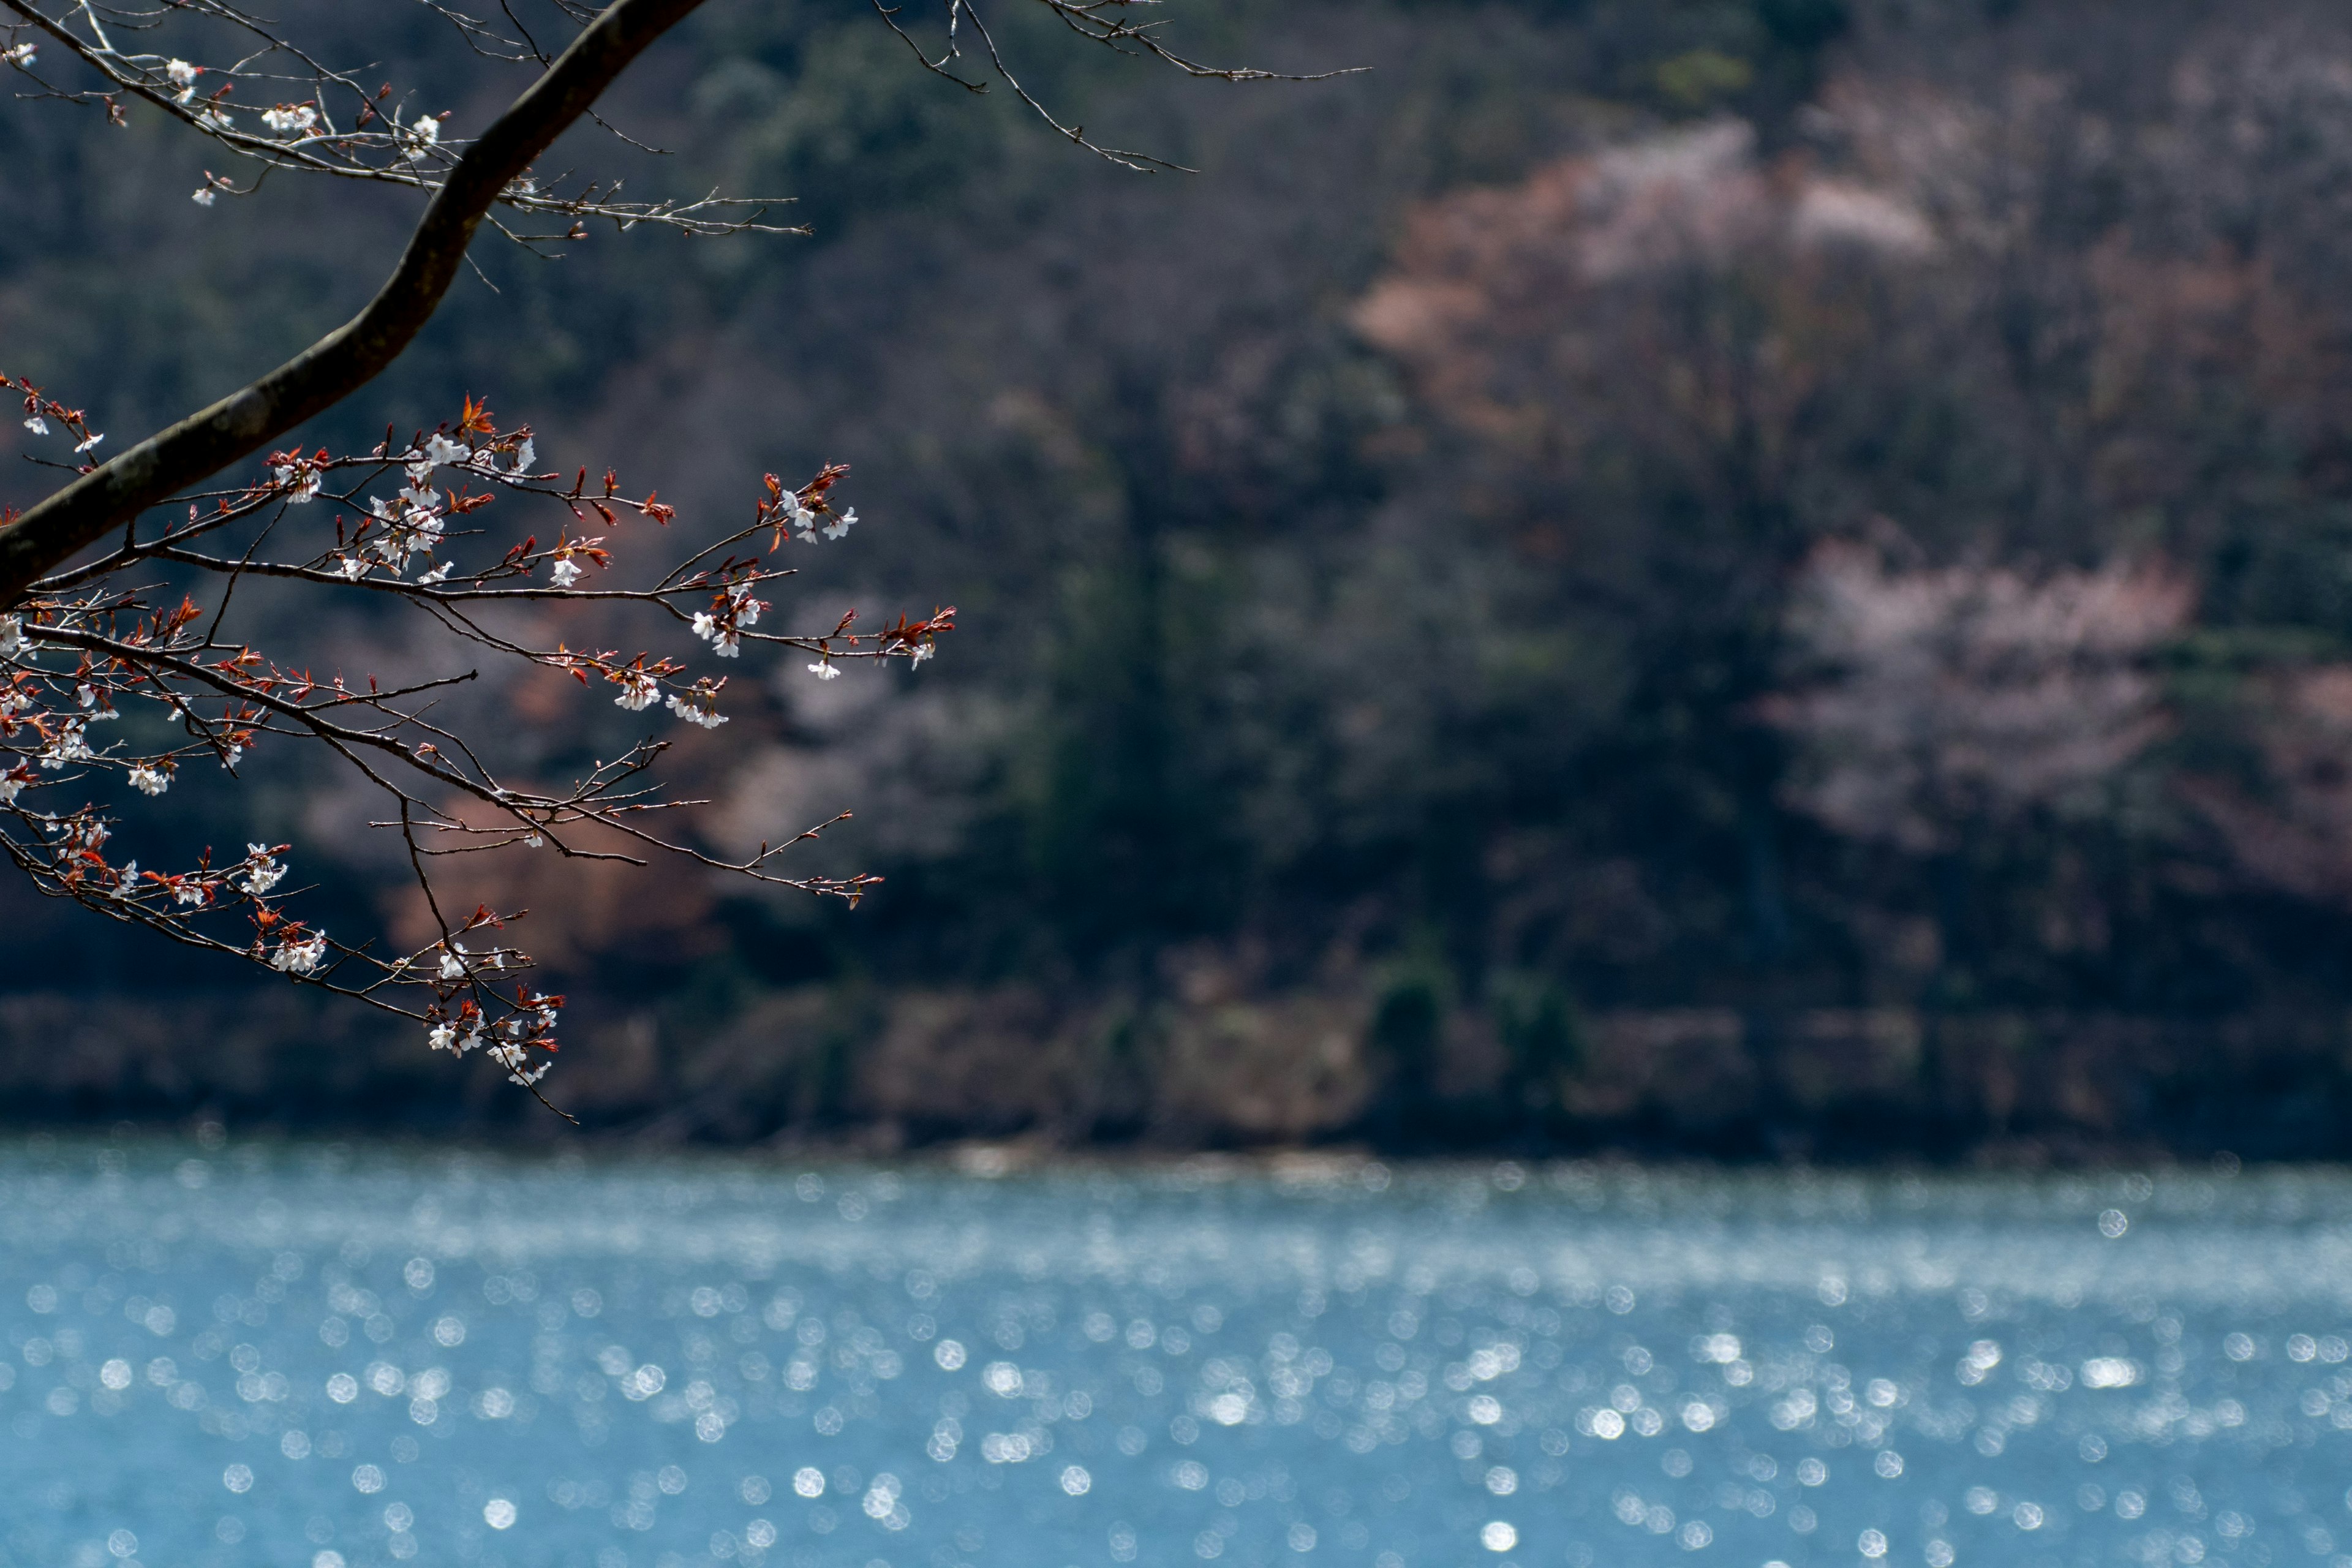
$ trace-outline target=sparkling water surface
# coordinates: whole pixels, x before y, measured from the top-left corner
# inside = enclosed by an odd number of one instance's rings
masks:
[[[1441,1568],[1444,1565],[2289,1563],[2352,1568],[2352,1176],[2333,1170],[1913,1178],[1560,1166],[1389,1167],[1347,1160],[1049,1167],[791,1164],[749,1157],[535,1159],[359,1146],[30,1140],[0,1146],[0,1568],[567,1564],[583,1568],[1056,1568],[1107,1563]]]

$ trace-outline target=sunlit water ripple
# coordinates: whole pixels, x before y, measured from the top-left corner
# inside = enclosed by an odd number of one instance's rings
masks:
[[[2336,1172],[1910,1179],[1500,1166],[1396,1171],[1349,1161],[1067,1168],[989,1179],[934,1166],[797,1166],[728,1158],[539,1161],[324,1146],[75,1143],[32,1138],[0,1146],[0,1568],[448,1563],[491,1568],[1017,1568],[1225,1561],[1257,1568],[1595,1565],[2273,1563],[2352,1568],[2352,1179]]]

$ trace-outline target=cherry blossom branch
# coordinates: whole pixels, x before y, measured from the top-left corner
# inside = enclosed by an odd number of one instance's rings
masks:
[[[620,616],[649,616],[723,661],[760,645],[814,656],[808,673],[829,681],[854,659],[925,663],[955,623],[952,606],[867,630],[852,609],[826,631],[762,631],[763,588],[794,574],[777,552],[845,538],[859,519],[832,498],[847,468],[830,465],[796,488],[767,474],[748,524],[710,537],[646,584],[614,579],[615,530],[670,524],[672,507],[623,493],[615,475],[541,473],[529,426],[502,431],[470,396],[457,420],[362,454],[273,451],[262,479],[196,489],[379,374],[432,316],[483,222],[530,246],[579,235],[589,217],[706,234],[777,230],[731,199],[624,204],[618,184],[543,190],[530,168],[604,88],[700,0],[552,1],[583,30],[551,61],[501,0],[519,41],[439,0],[420,0],[484,57],[543,67],[540,78],[474,142],[443,136],[442,122],[322,64],[226,0],[164,0],[158,10],[121,14],[82,0],[44,11],[36,0],[0,0],[0,65],[36,83],[38,96],[102,105],[119,123],[125,95],[153,105],[268,174],[278,170],[373,180],[432,193],[393,274],[353,320],[251,384],[103,463],[86,415],[4,373],[33,437],[70,442],[69,458],[35,460],[74,476],[20,517],[0,512],[0,849],[41,891],[424,1023],[433,1049],[485,1051],[541,1101],[563,999],[530,988],[534,960],[505,934],[526,912],[450,907],[427,872],[438,858],[520,847],[577,860],[643,865],[654,858],[856,904],[879,878],[786,877],[776,863],[848,814],[730,856],[667,827],[693,800],[670,797],[652,776],[671,742],[646,733],[556,784],[510,782],[440,710],[479,669],[394,681],[320,675],[231,636],[226,624],[238,584],[256,576],[404,601],[448,638],[524,670],[547,669],[608,695],[622,714],[718,731],[728,679],[656,651],[547,645],[543,616],[498,616],[522,606],[601,637]],[[152,799],[209,759],[233,776],[252,747],[297,741],[320,747],[392,803],[379,827],[398,832],[436,936],[404,954],[335,941],[292,912],[285,846],[249,845],[242,860],[161,871],[109,856],[116,817],[92,795],[111,780]],[[1276,72],[1211,68],[1170,52],[1116,0],[1040,0],[1083,38],[1227,80],[1274,79]],[[224,68],[121,49],[113,37],[188,18],[238,29],[252,51]],[[1015,77],[971,0],[950,0],[942,75],[966,16],[998,76],[1055,130],[1092,153],[1139,170],[1178,165],[1098,145],[1050,113]],[[479,514],[503,498],[561,512],[549,544],[533,533],[493,542]],[[96,92],[56,85],[38,74],[40,45],[57,45],[107,84]],[[310,96],[255,112],[227,100],[236,86],[300,82]],[[570,219],[565,235],[518,233],[497,209]],[[137,702],[151,703],[149,725],[108,729]],[[240,188],[209,173],[200,204]],[[151,570],[172,586],[126,580]]]
[[[767,475],[746,523],[685,554],[647,586],[609,585],[611,535],[571,529],[642,527],[662,538],[676,514],[655,497],[631,498],[609,470],[599,485],[541,471],[528,427],[499,431],[486,405],[469,398],[457,421],[364,454],[271,453],[264,479],[207,493],[148,538],[134,516],[113,548],[93,561],[38,580],[0,624],[0,848],[46,892],[421,1021],[437,1049],[487,1049],[536,1096],[562,1001],[525,985],[533,960],[500,937],[485,952],[467,949],[525,911],[451,917],[425,868],[436,858],[527,846],[573,859],[644,864],[659,854],[712,872],[856,902],[878,879],[785,876],[775,862],[846,815],[731,857],[650,826],[653,817],[707,803],[669,797],[649,777],[669,742],[646,736],[554,789],[510,783],[435,710],[479,670],[390,682],[313,675],[225,631],[229,597],[246,575],[273,576],[404,599],[455,640],[607,690],[624,713],[656,710],[705,731],[723,726],[724,677],[689,675],[678,658],[535,642],[482,618],[504,600],[537,606],[567,600],[601,616],[653,612],[724,660],[760,642],[814,653],[810,672],[828,680],[851,658],[926,661],[954,622],[951,609],[865,631],[853,610],[824,633],[763,633],[761,588],[795,574],[768,563],[773,551],[845,539],[859,520],[833,497],[847,468],[831,465],[796,489]],[[277,892],[285,847],[253,846],[236,866],[160,872],[108,858],[114,818],[97,804],[45,811],[42,795],[118,776],[138,795],[162,795],[184,769],[210,758],[233,774],[248,749],[281,739],[320,744],[395,807],[377,826],[399,831],[438,939],[404,955],[337,942],[291,914]],[[3,373],[0,385],[23,395],[26,428],[86,451],[99,440],[80,412]],[[565,525],[545,547],[535,533],[501,545],[473,520],[501,497],[555,510]],[[223,583],[215,607],[123,583],[126,572],[149,567],[189,569]],[[154,702],[183,737],[171,745],[105,741],[122,704]],[[243,526],[254,533],[245,549],[192,550],[188,542]],[[243,947],[221,928],[240,914],[252,932]]]
[[[173,493],[206,478],[339,402],[383,370],[422,327],[445,294],[487,209],[641,51],[699,5],[701,0],[614,0],[453,165],[410,239],[393,275],[359,315],[279,368],[78,479],[0,530],[0,608],[16,605],[37,578]],[[33,15],[22,0],[0,0],[19,14]]]

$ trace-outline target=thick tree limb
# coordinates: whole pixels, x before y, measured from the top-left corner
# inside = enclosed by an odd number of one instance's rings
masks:
[[[454,279],[476,228],[492,204],[647,46],[696,8],[702,0],[614,0],[467,151],[427,208],[393,274],[360,314],[275,371],[119,455],[31,508],[0,533],[0,609],[17,604],[38,578],[168,497],[236,462],[344,398],[383,371],[422,329]]]

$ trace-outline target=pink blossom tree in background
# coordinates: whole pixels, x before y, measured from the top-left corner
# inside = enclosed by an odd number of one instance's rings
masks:
[[[2098,790],[2171,728],[2150,657],[2185,630],[2195,601],[2192,584],[2153,563],[2033,575],[2011,567],[1889,568],[1876,549],[1834,541],[1817,548],[1800,578],[1789,616],[1795,679],[1764,704],[1769,720],[1796,742],[1797,756],[1785,787],[1790,805],[1842,833],[1920,853],[1948,852],[1969,824],[2008,822],[2033,808],[2063,809],[2083,792]]]

